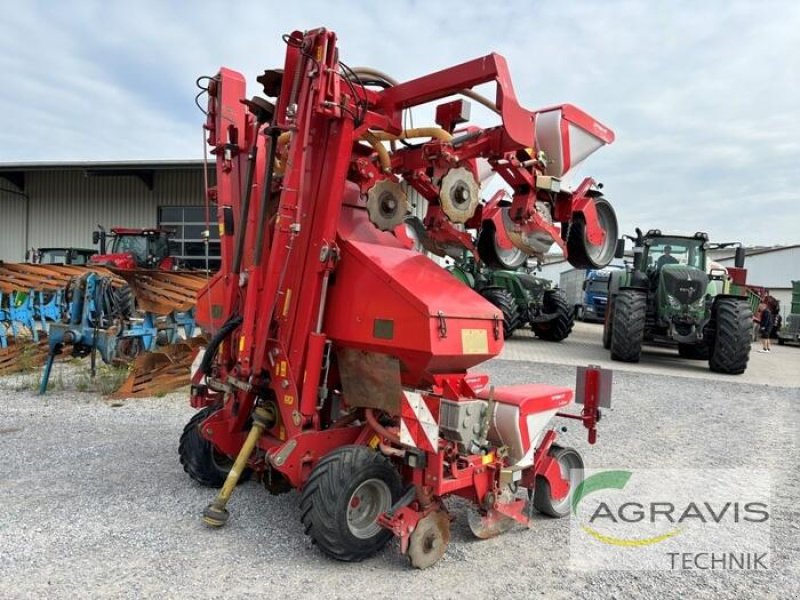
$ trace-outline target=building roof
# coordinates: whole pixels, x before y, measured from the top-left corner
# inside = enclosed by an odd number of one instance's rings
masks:
[[[159,170],[185,168],[200,168],[203,164],[203,159],[192,159],[190,160],[143,160],[121,161],[53,161],[31,162],[0,162],[0,172],[4,173],[13,172],[84,170],[100,171],[109,170]]]
[[[0,179],[6,180],[24,194],[26,187],[26,175],[37,172],[52,172],[75,171],[82,172],[87,177],[120,176],[138,177],[152,191],[154,184],[154,175],[156,171],[193,170],[201,170],[205,161],[198,159],[191,160],[158,160],[114,161],[34,162],[0,163]]]
[[[746,256],[751,257],[764,254],[788,250],[800,247],[800,244],[792,244],[790,245],[783,245],[767,247],[757,247],[745,248]],[[719,261],[732,260],[735,258],[735,254],[729,254],[725,256],[719,256],[715,259]]]

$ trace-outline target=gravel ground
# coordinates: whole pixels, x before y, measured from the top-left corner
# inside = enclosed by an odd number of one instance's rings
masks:
[[[198,516],[214,493],[191,482],[177,461],[177,443],[182,427],[193,413],[183,392],[152,399],[110,404],[95,394],[74,392],[73,365],[64,365],[59,388],[44,399],[33,395],[30,376],[0,379],[0,448],[5,456],[0,475],[0,598],[67,598],[90,597],[159,598],[252,597],[253,593],[292,598],[559,598],[688,597],[693,598],[800,597],[800,522],[795,495],[798,488],[798,389],[628,372],[615,372],[614,408],[601,423],[599,444],[589,450],[582,431],[574,427],[564,436],[583,453],[588,466],[721,468],[744,467],[769,470],[773,481],[772,566],[769,572],[579,572],[568,569],[568,522],[539,517],[530,531],[519,528],[492,540],[478,541],[470,535],[462,506],[456,505],[451,544],[440,563],[423,572],[410,569],[394,543],[377,556],[359,564],[341,564],[323,557],[302,533],[296,493],[272,497],[253,481],[240,486],[231,503],[232,518],[224,530],[210,530],[201,525]],[[486,365],[495,382],[521,383],[533,380],[566,385],[574,383],[574,366],[496,360]]]

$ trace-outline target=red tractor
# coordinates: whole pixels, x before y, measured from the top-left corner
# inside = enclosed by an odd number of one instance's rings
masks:
[[[93,244],[99,244],[99,253],[90,258],[89,264],[109,266],[122,270],[147,269],[156,269],[164,271],[170,271],[178,268],[178,262],[170,254],[169,239],[175,233],[171,230],[160,228],[149,228],[145,229],[116,227],[112,228],[110,236],[100,225],[98,230],[93,232]],[[112,237],[111,252],[107,254],[107,237]]]
[[[503,232],[492,252],[505,255],[509,245],[531,255],[556,243],[573,263],[585,267],[611,260],[616,244],[616,219],[591,179],[570,193],[561,189],[558,178],[593,150],[613,140],[612,131],[569,104],[540,111],[525,110],[516,99],[505,60],[495,53],[403,83],[371,68],[352,69],[341,62],[335,34],[322,28],[283,36],[287,47],[284,67],[259,76],[266,97],[247,98],[243,75],[225,68],[208,81],[207,140],[216,159],[216,184],[207,194],[218,206],[222,267],[198,296],[198,323],[213,335],[192,376],[191,404],[200,410],[186,425],[179,444],[180,463],[196,482],[222,489],[202,515],[206,525],[221,527],[228,519],[227,503],[242,476],[256,476],[274,494],[298,488],[303,528],[324,554],[348,562],[368,557],[396,535],[414,567],[427,567],[442,557],[450,538],[450,518],[443,499],[456,494],[472,502],[471,528],[477,537],[491,537],[517,524],[528,526],[533,509],[553,517],[569,514],[569,494],[581,480],[582,459],[576,450],[559,446],[550,421],[556,416],[579,421],[594,444],[600,408],[610,399],[610,373],[594,367],[581,370],[577,394],[570,388],[538,384],[496,386],[470,369],[499,354],[503,345],[503,317],[499,310],[428,257],[407,247],[394,233],[408,216],[410,187],[429,202],[421,225],[427,244],[438,251],[478,251],[467,230],[487,221]],[[479,160],[500,175],[514,191],[509,205],[485,214],[480,193]],[[445,99],[436,109],[437,127],[405,129],[403,117],[406,109]],[[486,128],[464,127],[468,103],[454,94],[479,101],[498,114],[499,124]],[[477,94],[471,88],[489,82],[497,87],[494,101]],[[575,401],[584,403],[579,413],[565,411]]]

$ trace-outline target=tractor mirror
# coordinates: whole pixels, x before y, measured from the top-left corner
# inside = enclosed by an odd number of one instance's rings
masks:
[[[620,259],[624,257],[625,247],[625,242],[624,238],[617,239],[617,243],[614,256]]]
[[[97,245],[99,243],[100,237],[100,232],[98,231],[94,231],[92,235],[92,241],[93,245]]]
[[[735,268],[743,268],[745,263],[745,257],[746,255],[745,248],[740,246],[736,248],[735,259]]]

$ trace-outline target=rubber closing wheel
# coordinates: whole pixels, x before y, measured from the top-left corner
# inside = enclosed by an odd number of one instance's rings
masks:
[[[491,221],[485,221],[482,226],[478,236],[477,247],[479,257],[484,264],[491,268],[498,269],[515,270],[526,262],[527,256],[522,250],[514,247],[507,249],[500,247],[496,239],[497,233],[495,224]]]
[[[592,245],[588,240],[586,234],[587,227],[585,217],[579,213],[574,215],[569,225],[568,232],[566,239],[569,263],[576,268],[585,269],[600,269],[608,265],[614,257],[619,230],[615,211],[609,202],[603,198],[596,198],[594,201],[599,223],[605,234],[604,240],[599,246]]]
[[[436,511],[420,520],[410,537],[408,551],[408,556],[412,566],[419,569],[423,569],[432,566],[443,556],[450,541],[450,518],[442,511]]]

